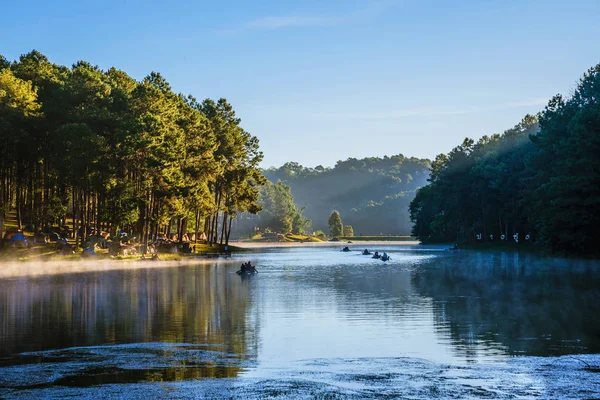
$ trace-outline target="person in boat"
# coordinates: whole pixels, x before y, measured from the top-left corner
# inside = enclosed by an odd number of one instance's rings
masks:
[[[351,251],[350,250],[348,246],[347,246],[343,248],[342,251],[347,252]]]
[[[382,256],[381,255],[381,259],[389,259],[389,255],[388,257],[387,253],[384,252]]]
[[[369,249],[365,249],[363,252],[363,255],[367,255],[372,254],[367,250]]]
[[[257,270],[251,264],[251,262],[247,262],[242,264],[240,270],[237,272],[240,274],[246,274],[253,273]]]
[[[374,258],[379,258],[380,257],[378,251],[375,251],[374,256]]]
[[[451,250],[458,250],[458,244],[455,243],[450,249]]]

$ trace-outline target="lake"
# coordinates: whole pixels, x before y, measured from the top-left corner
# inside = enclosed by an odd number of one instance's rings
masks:
[[[519,253],[462,251],[444,251],[443,247],[383,244],[372,250],[386,251],[393,259],[385,262],[358,254],[366,245],[353,245],[351,253],[340,252],[342,246],[327,246],[257,249],[226,262],[147,268],[143,262],[122,270],[66,272],[0,278],[0,395],[17,398],[81,396],[93,398],[114,396],[186,398],[211,397],[339,397],[343,398],[394,397],[420,398],[471,397],[477,398],[546,397],[580,398],[600,396],[600,375],[594,368],[600,366],[600,262],[569,260]],[[257,265],[259,273],[245,279],[234,273],[246,259]]]

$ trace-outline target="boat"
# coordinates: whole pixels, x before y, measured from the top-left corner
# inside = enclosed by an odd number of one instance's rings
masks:
[[[241,269],[236,271],[236,275],[237,274],[241,276],[248,276],[253,275],[258,273],[255,266],[252,266],[248,269]]]
[[[374,259],[380,259],[381,257],[382,256],[378,254],[375,254],[371,257]]]
[[[241,276],[251,276],[258,273],[259,272],[255,270],[253,271],[243,271],[239,270],[235,273]]]
[[[345,247],[340,251],[344,252],[348,252],[352,251],[348,248],[350,247],[345,246],[347,247]]]
[[[382,256],[381,255],[380,260],[381,260],[385,262],[386,261],[391,260],[391,257],[387,256],[386,257]]]
[[[372,253],[365,249],[366,250],[362,252],[362,255],[371,255]]]

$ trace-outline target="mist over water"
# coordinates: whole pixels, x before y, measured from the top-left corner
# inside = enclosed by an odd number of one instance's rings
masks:
[[[302,374],[320,376],[326,372],[345,375],[323,377],[328,386],[335,380],[348,380],[348,373],[364,377],[382,370],[387,374],[381,390],[406,385],[398,374],[420,371],[433,377],[435,368],[458,368],[462,373],[447,379],[463,379],[467,373],[489,375],[486,382],[511,380],[516,368],[536,368],[549,363],[534,357],[585,356],[600,353],[600,325],[598,321],[600,290],[600,267],[598,262],[545,258],[530,254],[506,253],[448,252],[439,247],[382,244],[376,250],[389,252],[393,259],[386,263],[354,252],[344,253],[331,247],[257,249],[228,263],[177,264],[113,263],[114,267],[87,266],[50,273],[51,269],[19,275],[13,271],[0,279],[0,389],[15,394],[69,393],[34,391],[64,388],[107,388],[115,383],[132,392],[153,381],[184,381],[190,389],[230,390],[205,378],[234,379],[254,393],[256,380],[276,380],[284,376],[296,382]],[[241,262],[250,259],[260,273],[246,280],[235,274]],[[352,389],[336,387],[333,393],[365,393],[360,385]],[[580,374],[580,368],[570,359],[571,374]],[[521,390],[539,390],[537,384]],[[462,390],[449,388],[452,394]]]

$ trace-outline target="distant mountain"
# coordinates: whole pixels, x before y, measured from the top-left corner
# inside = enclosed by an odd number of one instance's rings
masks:
[[[313,220],[313,229],[328,231],[328,218],[332,210],[339,210],[344,225],[353,225],[355,235],[408,235],[411,231],[411,223],[409,217],[409,205],[415,195],[416,189],[425,185],[429,176],[430,160],[404,157],[400,154],[395,156],[379,158],[375,157],[362,159],[350,158],[344,161],[338,161],[333,169],[320,166],[313,168],[304,167],[294,162],[289,162],[278,168],[270,168],[262,172],[273,183],[281,181],[290,187],[296,203],[299,207],[305,207],[304,216]]]

